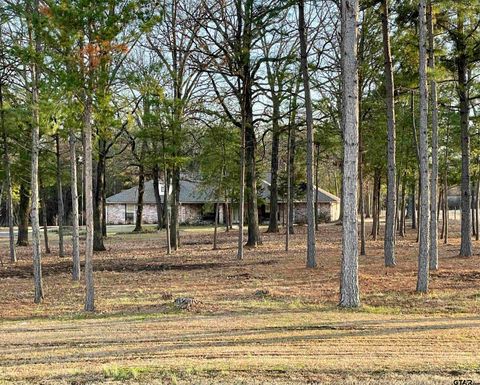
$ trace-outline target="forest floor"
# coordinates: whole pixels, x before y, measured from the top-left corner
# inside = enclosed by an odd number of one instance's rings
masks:
[[[480,383],[480,267],[478,254],[468,259],[458,257],[459,238],[452,238],[446,246],[440,241],[440,270],[431,274],[430,294],[415,294],[417,254],[414,229],[397,242],[397,268],[385,268],[383,264],[383,240],[367,241],[367,256],[360,257],[361,309],[344,311],[338,308],[341,227],[334,224],[320,226],[317,247],[318,269],[305,269],[305,228],[297,228],[288,254],[283,250],[284,234],[263,234],[263,244],[255,249],[246,249],[244,261],[236,261],[236,232],[219,231],[219,250],[212,251],[212,231],[207,229],[182,231],[182,248],[170,256],[165,253],[164,233],[110,235],[106,241],[107,251],[95,254],[96,314],[84,314],[83,309],[84,285],[70,280],[71,258],[58,258],[56,244],[52,238],[52,254],[43,258],[45,301],[40,305],[34,305],[30,248],[18,248],[19,262],[13,265],[7,261],[6,240],[2,240],[0,250],[4,263],[0,270],[0,384],[112,384],[120,382],[132,384],[454,384],[454,380],[471,380]],[[197,301],[188,311],[176,308],[173,302],[176,297],[194,297]],[[475,253],[480,249],[480,242],[474,242]],[[452,225],[452,236],[458,235]]]

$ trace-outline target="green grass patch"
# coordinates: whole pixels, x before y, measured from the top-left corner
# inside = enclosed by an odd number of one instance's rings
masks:
[[[148,370],[147,368],[135,367],[125,367],[114,365],[110,365],[112,366],[107,366],[103,368],[103,374],[105,378],[111,379],[117,381],[123,381],[132,379],[136,379],[143,373],[147,372]]]

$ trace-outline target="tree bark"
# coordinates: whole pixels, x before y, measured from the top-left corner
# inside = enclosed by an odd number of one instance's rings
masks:
[[[17,262],[16,250],[15,247],[14,224],[13,206],[12,187],[10,157],[8,141],[8,137],[5,124],[5,115],[3,97],[3,83],[0,83],[0,117],[3,151],[3,159],[5,176],[6,192],[7,197],[6,202],[6,209],[7,223],[9,230],[9,253],[11,262]]]
[[[31,166],[31,215],[32,237],[33,261],[34,283],[35,292],[34,295],[34,302],[38,304],[44,299],[43,290],[40,239],[39,208],[39,183],[38,172],[39,160],[40,138],[40,122],[39,99],[39,92],[40,70],[36,58],[31,61],[32,90],[32,143]],[[30,3],[29,30],[29,44],[31,49],[34,49],[37,56],[41,51],[41,45],[39,37],[37,21],[39,12],[39,0],[34,0]]]
[[[77,177],[76,140],[75,134],[72,129],[69,132],[69,144],[70,166],[71,171],[70,174],[70,185],[72,204],[72,260],[73,264],[72,273],[72,279],[79,282],[81,273],[80,262],[79,237],[79,207],[78,200]]]
[[[217,250],[217,237],[218,231],[219,213],[219,209],[220,205],[217,201],[215,204],[215,212],[214,229],[213,246],[213,250]]]
[[[359,152],[358,135],[359,105],[358,82],[357,51],[357,26],[358,0],[342,0],[342,79],[343,93],[342,114],[344,145],[344,152],[343,185],[342,183],[344,205],[342,222],[343,226],[342,237],[342,256],[340,302],[340,307],[358,307],[360,303],[358,277],[358,239],[357,220],[358,156]]]
[[[40,185],[41,204],[42,216],[43,225],[44,241],[45,253],[50,255],[51,251],[49,247],[48,228],[47,217],[46,196],[46,191],[44,187]]]
[[[289,182],[289,190],[290,196],[289,203],[287,208],[288,212],[288,230],[290,235],[293,235],[295,231],[294,229],[295,215],[295,200],[296,196],[295,191],[295,177],[296,169],[295,165],[296,147],[296,128],[292,126],[290,134],[290,142],[289,161],[288,159],[290,169]]]
[[[291,221],[290,212],[292,196],[291,184],[292,180],[291,175],[291,161],[290,163],[291,155],[292,128],[289,124],[288,130],[287,151],[287,188],[286,209],[287,213],[286,217],[285,246],[285,251],[288,252],[289,250]],[[292,228],[293,231],[293,225]]]
[[[246,113],[247,121],[245,133],[245,143],[246,147],[245,152],[246,170],[246,174],[245,178],[246,184],[247,215],[248,229],[247,246],[254,247],[262,243],[259,230],[259,226],[257,200],[257,189],[256,166],[256,141],[253,123],[253,114],[251,96],[251,86],[248,86],[249,90],[247,93]]]
[[[474,236],[476,235],[475,216],[475,184],[472,180],[471,187],[471,201],[470,210],[471,214],[472,230],[472,236]]]
[[[449,132],[447,127],[445,150],[445,158],[444,183],[444,210],[445,214],[444,231],[444,244],[448,244],[449,216],[448,193],[448,171],[449,167],[448,156],[449,136]]]
[[[362,104],[363,82],[363,74],[361,70],[364,61],[365,39],[365,26],[363,26],[359,37],[358,60],[358,69],[359,67],[358,76],[358,142],[359,140],[358,163],[359,206],[360,224],[360,255],[365,256],[366,254],[365,218],[365,203],[363,165],[363,150],[362,123],[363,119],[362,114]]]
[[[429,265],[430,270],[438,270],[438,222],[437,218],[438,214],[437,199],[438,177],[438,114],[437,97],[436,82],[432,75],[430,82],[430,92],[432,139],[432,156],[431,183],[430,226],[430,242]],[[435,46],[434,41],[432,0],[428,0],[427,11],[427,21],[429,46],[428,65],[429,69],[433,72],[435,68],[435,59],[434,52]]]
[[[411,228],[413,229],[417,229],[417,223],[416,225],[417,220],[416,213],[416,197],[415,193],[416,187],[416,183],[414,180],[411,187],[412,192],[411,197],[411,203],[412,213],[411,211],[412,217],[412,221]]]
[[[224,219],[225,231],[228,232],[230,231],[230,206],[227,198],[225,202],[223,207],[224,213]],[[227,196],[226,192],[225,195],[226,196]]]
[[[360,255],[365,256],[366,254],[366,246],[365,225],[365,206],[364,189],[363,166],[362,167],[363,160],[363,156],[361,148],[361,145],[360,145],[358,165],[359,187],[359,197],[360,209],[359,207],[360,215]]]
[[[165,133],[162,129],[162,135],[161,139],[162,147],[162,157],[164,180],[164,198],[163,196],[164,204],[164,220],[166,232],[166,237],[167,255],[171,254],[170,224],[170,194],[169,192],[170,188],[170,184],[171,172],[167,165],[166,158],[166,152]]]
[[[104,170],[103,174],[103,178],[102,201],[102,212],[101,221],[102,237],[105,238],[107,237],[107,217],[106,196],[106,182],[107,158],[105,158]]]
[[[179,246],[179,209],[180,201],[179,203],[180,185],[180,170],[176,166],[172,172],[172,187],[171,204],[171,208],[170,239],[170,243],[173,250],[178,250]]]
[[[401,192],[401,197],[400,214],[399,235],[399,236],[404,237],[405,235],[405,204],[406,196],[405,192],[406,186],[406,175],[404,174],[402,179]]]
[[[480,181],[478,178],[475,184],[475,200],[474,204],[475,218],[476,229],[477,229],[475,236],[475,240],[477,240],[478,241],[480,237],[478,228],[479,224],[479,201],[480,185]]]
[[[378,240],[379,224],[379,218],[380,214],[379,209],[379,197],[381,182],[381,172],[379,168],[375,168],[374,172],[374,176],[373,207],[373,217],[372,230],[371,235],[373,240]]]
[[[94,231],[93,251],[106,251],[104,244],[102,226],[103,209],[104,183],[104,179],[106,155],[106,143],[104,139],[100,138],[98,140],[98,146],[99,150],[98,159],[96,166],[95,182],[93,194],[93,209]]]
[[[467,257],[472,256],[471,232],[472,227],[470,213],[471,196],[470,185],[470,146],[469,123],[469,104],[467,70],[467,56],[464,32],[464,23],[462,11],[458,13],[458,37],[456,43],[456,49],[458,53],[456,60],[457,67],[458,89],[460,104],[460,118],[461,140],[461,165],[462,163],[461,175],[461,235],[460,256]]]
[[[421,183],[420,196],[419,229],[419,250],[418,261],[417,292],[426,293],[428,290],[429,268],[429,244],[430,240],[429,235],[429,218],[430,214],[429,201],[429,181],[428,158],[428,101],[427,78],[427,36],[426,13],[426,0],[420,0],[419,9],[419,51],[420,107],[419,144],[420,168],[420,179]]]
[[[381,6],[382,12],[382,25],[383,45],[385,64],[385,75],[386,97],[388,134],[387,157],[387,198],[384,249],[385,266],[390,267],[395,266],[396,262],[395,255],[395,234],[396,200],[396,135],[395,112],[394,87],[394,82],[390,44],[389,28],[388,23],[389,7],[388,0],[382,0]]]
[[[307,158],[306,162],[307,174],[306,211],[307,219],[307,268],[313,268],[317,266],[316,259],[315,225],[314,200],[313,172],[314,156],[313,140],[314,141],[312,104],[311,100],[307,56],[307,39],[305,21],[304,0],[299,0],[299,27],[298,25],[300,40],[300,57],[305,99],[306,120],[307,134]]]
[[[29,236],[28,232],[29,228],[29,220],[30,198],[30,193],[26,184],[23,182],[20,186],[19,196],[20,195],[18,210],[18,221],[19,219],[18,227],[17,242],[17,246],[28,246],[28,240]]]
[[[366,199],[365,212],[365,218],[371,218],[371,202],[370,185],[368,179],[365,187],[366,193],[365,201]]]
[[[315,172],[314,195],[314,207],[315,207],[314,211],[315,217],[314,215],[315,225],[315,231],[318,232],[319,228],[319,195],[318,191],[319,183],[319,171],[320,149],[320,143],[317,141],[315,144],[316,153],[315,160]]]
[[[277,100],[274,96],[272,124],[272,142],[271,165],[271,174],[270,197],[270,207],[269,226],[267,230],[268,233],[276,233],[279,231],[278,224],[278,171],[279,161],[278,157],[280,136],[279,117],[279,108]]]
[[[94,243],[94,214],[92,166],[92,130],[91,126],[92,104],[92,96],[88,94],[84,96],[83,127],[83,140],[84,156],[85,160],[84,165],[85,212],[86,235],[85,258],[85,278],[86,286],[85,311],[93,312],[95,310],[94,295],[93,257]]]
[[[56,150],[56,176],[57,198],[57,218],[58,226],[59,248],[59,256],[64,258],[64,231],[63,227],[64,211],[63,192],[62,183],[61,167],[60,144],[60,140],[58,132],[55,136]]]
[[[154,164],[156,165],[153,168],[153,183],[155,200],[156,204],[157,220],[157,230],[161,230],[163,227],[163,213],[164,207],[162,204],[160,190],[159,186],[160,180],[160,172],[158,164]],[[165,182],[164,185],[165,187]]]
[[[144,166],[140,164],[138,174],[138,186],[137,205],[135,225],[134,232],[142,232],[143,212],[143,207],[145,187],[145,177]]]
[[[241,134],[240,159],[240,180],[239,203],[239,229],[238,238],[237,259],[241,261],[244,257],[244,244],[243,246],[244,238],[244,220],[245,212],[244,214],[245,200],[245,121],[245,113],[243,112],[244,106],[244,101],[241,108],[242,110],[242,120],[240,136]]]
[[[171,254],[171,250],[170,227],[170,196],[169,192],[170,188],[170,172],[165,165],[165,157],[164,160],[164,173],[165,181],[164,200],[165,208],[164,213],[165,217],[164,218],[166,233],[167,255]],[[163,144],[163,149],[165,152],[165,144]]]

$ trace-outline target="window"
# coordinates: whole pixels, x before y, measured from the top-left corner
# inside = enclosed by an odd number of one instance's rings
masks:
[[[127,204],[125,206],[125,223],[133,223],[135,216],[135,205]]]

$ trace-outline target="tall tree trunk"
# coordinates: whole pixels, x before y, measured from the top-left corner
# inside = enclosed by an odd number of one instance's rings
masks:
[[[405,235],[405,204],[406,196],[405,192],[406,186],[406,177],[405,172],[402,179],[401,190],[401,198],[400,213],[399,234],[402,237],[406,236]]]
[[[378,204],[377,211],[378,215],[377,216],[377,239],[380,234],[380,220],[382,208],[381,186],[381,176],[378,180],[378,184],[377,193],[378,197],[377,198],[377,206]]]
[[[244,219],[245,215],[244,211],[245,203],[245,142],[245,126],[246,122],[244,110],[244,101],[242,104],[242,115],[241,134],[240,161],[240,181],[239,204],[239,231],[238,238],[237,259],[242,260],[244,257]]]
[[[400,176],[400,170],[398,170],[396,174],[396,198],[395,217],[395,227],[394,225],[395,235],[398,231],[399,223],[399,219],[400,199],[400,183],[401,185]]]
[[[458,83],[458,91],[460,103],[461,152],[461,162],[462,166],[461,173],[461,235],[460,256],[468,257],[472,256],[471,231],[472,227],[470,213],[471,196],[470,183],[470,146],[469,123],[469,104],[467,70],[468,65],[465,39],[464,32],[464,21],[462,11],[459,11],[458,18],[458,37],[456,43],[456,48],[458,55],[456,59]]]
[[[257,201],[256,154],[256,141],[253,117],[253,85],[251,61],[251,54],[253,38],[253,20],[252,15],[254,11],[254,0],[245,0],[242,11],[241,1],[237,7],[239,21],[243,21],[243,30],[241,34],[240,56],[242,80],[242,126],[244,127],[245,143],[245,197],[247,204],[247,217],[248,229],[247,246],[254,247],[261,243],[259,227]]]
[[[362,126],[360,117],[359,120],[358,125],[359,133],[358,170],[358,179],[360,208],[360,255],[367,255],[366,249],[365,230],[365,202],[364,191],[363,170],[362,135],[361,126]],[[360,116],[360,98],[358,107]]]
[[[28,242],[29,234],[28,235],[29,227],[29,220],[30,198],[30,193],[26,184],[23,181],[20,186],[19,194],[18,219],[19,223],[18,223],[17,246],[28,246]]]
[[[389,12],[388,5],[388,0],[382,0],[381,6],[382,12],[382,25],[383,45],[385,65],[385,75],[386,97],[388,134],[387,159],[387,198],[384,249],[385,266],[395,266],[396,262],[395,255],[395,228],[396,206],[396,135],[394,90],[394,80],[393,76],[388,19]]]
[[[287,188],[286,209],[287,213],[286,214],[286,221],[285,244],[285,251],[287,252],[289,251],[290,235],[290,229],[291,225],[293,230],[291,223],[290,209],[292,205],[291,201],[292,201],[292,194],[291,184],[292,180],[291,175],[291,171],[292,165],[290,160],[291,158],[292,144],[291,146],[292,138],[292,128],[289,124],[288,130],[287,151]]]
[[[414,180],[411,187],[412,192],[411,195],[411,209],[412,221],[411,228],[413,229],[417,229],[417,225],[416,208],[416,197],[415,193],[416,187],[416,183]]]
[[[39,184],[38,173],[39,159],[40,137],[40,122],[39,99],[39,93],[40,69],[35,57],[31,64],[32,88],[32,143],[31,166],[31,215],[32,237],[33,259],[34,283],[35,291],[34,298],[34,302],[38,304],[43,300],[43,290],[40,240],[39,209]],[[34,49],[37,56],[41,51],[41,45],[39,37],[38,28],[39,0],[34,0],[30,3],[29,30],[29,40],[30,48]]]
[[[102,237],[105,238],[107,237],[107,217],[106,196],[106,182],[107,158],[105,158],[104,170],[103,174],[103,178],[102,201],[102,212],[101,221]]]
[[[98,160],[96,166],[96,171],[93,195],[94,199],[93,204],[94,233],[93,251],[106,251],[104,244],[102,227],[103,207],[102,209],[103,201],[104,178],[106,155],[106,143],[104,139],[98,138],[98,145],[99,149]]]
[[[445,226],[446,214],[444,198],[445,197],[445,193],[441,190],[440,194],[440,199],[439,204],[441,204],[440,208],[439,206],[439,211],[441,208],[442,212],[442,225],[440,235],[440,239],[442,239],[444,238]]]
[[[138,174],[138,186],[137,205],[135,225],[134,232],[142,232],[143,212],[143,207],[145,187],[145,179],[144,166],[140,164]]]
[[[471,207],[470,211],[471,211],[472,232],[472,236],[475,236],[476,232],[475,221],[475,184],[472,180],[471,187],[471,203],[470,207]]]
[[[81,273],[80,262],[79,237],[79,207],[78,200],[77,177],[76,141],[75,132],[70,128],[69,135],[69,144],[70,166],[70,185],[72,204],[72,260],[73,264],[72,273],[72,279],[79,282]]]
[[[449,213],[448,196],[448,180],[445,174],[444,187],[444,208],[445,214],[444,235],[444,244],[448,244],[449,217]],[[447,174],[447,172],[444,173]]]
[[[366,254],[365,218],[365,197],[364,190],[365,192],[363,169],[363,154],[362,119],[363,121],[362,112],[363,75],[361,69],[364,62],[365,40],[365,25],[361,29],[359,40],[358,57],[358,130],[359,151],[358,152],[358,170],[359,202],[360,228],[360,255],[365,256]]]
[[[155,200],[156,204],[157,220],[157,230],[161,230],[163,227],[163,213],[164,207],[162,204],[159,184],[160,182],[160,171],[159,166],[160,165],[156,164],[153,168],[153,184]],[[165,182],[164,185],[165,187]]]
[[[16,262],[17,260],[15,245],[14,226],[13,204],[10,159],[8,140],[5,124],[5,115],[3,97],[3,84],[0,79],[0,119],[2,139],[3,149],[3,158],[6,189],[7,190],[6,209],[7,222],[9,230],[9,253],[11,262]]]
[[[344,205],[343,215],[341,284],[340,291],[340,307],[358,307],[360,303],[358,277],[358,245],[357,222],[357,199],[358,157],[359,152],[358,137],[359,104],[357,54],[357,24],[358,0],[342,0],[342,80],[343,92],[342,115],[344,144],[343,181],[342,185]]]
[[[272,142],[271,165],[271,174],[270,197],[270,207],[269,226],[266,232],[272,233],[276,233],[279,231],[278,226],[278,171],[279,161],[278,156],[280,135],[278,103],[275,98],[273,115],[272,120],[273,125],[272,130]]]
[[[438,175],[438,114],[437,97],[436,82],[433,76],[430,80],[430,92],[432,136],[432,150],[431,189],[431,193],[430,197],[431,201],[430,207],[431,211],[430,216],[430,241],[429,268],[432,270],[438,270],[438,222],[437,218],[438,214],[437,199]],[[435,66],[434,46],[433,15],[432,0],[428,0],[427,20],[429,47],[428,66],[433,73]]]
[[[224,211],[224,219],[225,231],[228,232],[230,231],[230,225],[229,227],[230,221],[230,205],[227,198],[226,198],[223,209]],[[225,196],[227,197],[227,195],[225,191]]]
[[[300,57],[305,99],[306,120],[307,134],[307,158],[306,162],[307,174],[306,208],[307,224],[307,262],[306,264],[308,268],[313,268],[317,266],[316,259],[315,225],[314,204],[313,174],[314,154],[313,142],[314,140],[312,103],[311,100],[307,56],[307,39],[305,21],[304,0],[299,0],[299,24],[300,48]]]
[[[320,148],[320,143],[317,141],[315,144],[316,153],[315,160],[315,171],[314,198],[315,202],[314,204],[315,208],[314,212],[315,216],[314,218],[315,220],[315,231],[318,232],[319,228],[319,194],[318,190],[319,184],[319,170]]]
[[[421,213],[420,212],[422,208],[421,205],[421,200],[422,182],[421,177],[419,172],[418,189],[419,193],[417,195],[417,210],[418,208],[417,216],[419,225],[420,225],[420,217]],[[419,231],[419,227],[417,229],[417,236],[416,241],[418,244],[419,240],[420,233]]]
[[[85,258],[85,271],[86,293],[85,304],[84,309],[91,312],[95,311],[94,296],[93,256],[94,244],[94,215],[92,163],[92,130],[91,126],[92,106],[92,95],[86,94],[84,98],[83,125],[83,145],[85,162],[84,163],[85,212],[86,235]]]
[[[368,180],[367,180],[365,188],[366,195],[365,200],[366,200],[365,211],[365,218],[371,218],[371,202],[370,185]]]
[[[288,122],[287,154],[287,191],[286,214],[287,219],[286,222],[286,230],[285,249],[288,253],[290,239],[290,235],[294,234],[294,210],[295,188],[295,159],[296,137],[296,118],[298,109],[297,96],[299,94],[301,70],[295,82],[295,91],[294,91],[290,101],[290,111]]]
[[[477,242],[480,238],[478,226],[479,226],[479,201],[480,185],[480,181],[478,178],[475,184],[475,200],[474,205],[475,209],[475,221],[477,232],[476,230],[475,239]]]
[[[295,165],[296,147],[296,128],[292,126],[290,134],[290,142],[289,161],[288,159],[290,169],[289,188],[290,197],[289,201],[288,212],[289,223],[288,227],[290,235],[294,234],[295,210],[295,177],[296,169]]]
[[[428,101],[427,78],[427,36],[426,13],[426,0],[420,0],[419,9],[419,51],[420,107],[419,145],[420,165],[420,179],[421,183],[420,196],[419,231],[419,250],[418,261],[417,292],[426,293],[428,290],[429,266],[429,224],[429,217],[430,213],[429,208],[429,191],[428,148]]]
[[[42,216],[43,225],[44,241],[45,253],[50,255],[51,251],[49,247],[48,228],[47,217],[46,196],[46,191],[44,187],[43,187],[40,182],[40,192]]]
[[[171,209],[170,238],[170,242],[171,246],[174,250],[178,250],[179,246],[179,209],[180,201],[179,203],[180,185],[180,171],[177,166],[173,168],[172,175],[172,186],[171,205]]]
[[[213,246],[213,250],[217,250],[217,237],[218,231],[219,213],[219,209],[220,205],[217,201],[215,204],[215,210],[214,229]]]
[[[63,227],[64,211],[63,192],[62,183],[61,167],[60,140],[58,132],[55,136],[56,150],[56,176],[57,198],[57,217],[58,227],[59,249],[59,256],[64,258],[64,231]]]
[[[261,244],[261,239],[259,229],[257,198],[256,157],[256,142],[255,133],[253,125],[253,114],[251,100],[251,90],[247,93],[249,102],[246,103],[247,111],[247,121],[245,134],[246,152],[245,150],[246,170],[246,174],[245,178],[246,182],[246,187],[247,215],[248,229],[247,246],[254,247]]]
[[[164,176],[165,180],[164,199],[165,208],[164,213],[164,218],[166,233],[167,255],[171,254],[171,249],[170,228],[170,196],[169,192],[170,188],[170,178],[171,180],[170,172],[167,168],[165,164],[165,157],[164,160]],[[165,144],[163,144],[163,151],[165,151]]]
[[[379,197],[381,182],[381,172],[379,168],[375,168],[374,172],[374,176],[373,207],[373,219],[371,235],[374,241],[378,239],[379,225],[379,218],[380,214],[379,209]]]
[[[444,244],[447,244],[448,242],[449,209],[448,198],[448,174],[449,164],[448,159],[449,133],[448,126],[447,128],[445,148],[445,158],[444,181],[444,209],[445,213],[444,234]]]

